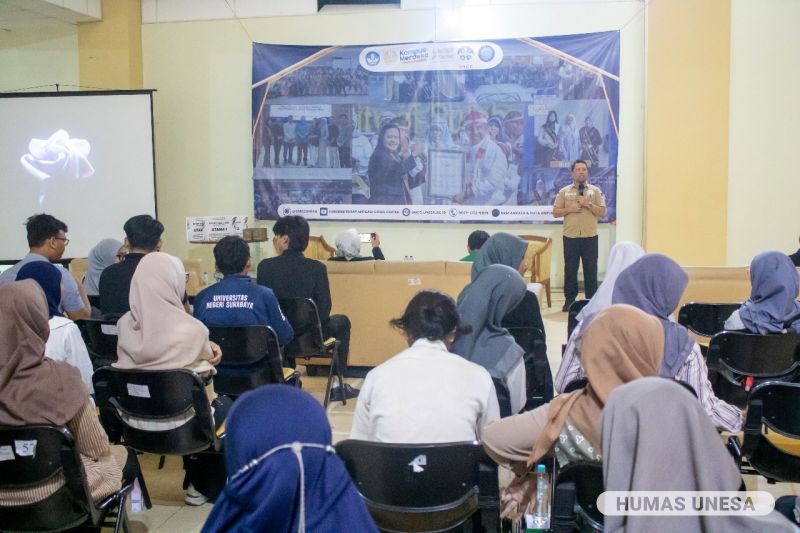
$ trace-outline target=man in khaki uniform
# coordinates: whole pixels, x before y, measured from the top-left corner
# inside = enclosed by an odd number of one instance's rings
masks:
[[[592,298],[597,288],[597,272],[598,250],[597,220],[606,214],[604,197],[600,189],[587,183],[588,175],[588,164],[582,160],[576,160],[571,167],[573,183],[559,191],[553,206],[553,216],[557,218],[564,217],[563,234],[565,269],[564,277],[565,304],[561,311],[566,312],[578,295],[577,271],[582,260],[583,266],[586,299]]]

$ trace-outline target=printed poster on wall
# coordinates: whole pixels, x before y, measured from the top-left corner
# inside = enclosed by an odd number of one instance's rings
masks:
[[[590,166],[590,182],[602,189],[608,209],[601,222],[615,222],[619,108],[619,31],[588,34],[486,41],[416,43],[391,45],[322,47],[253,44],[253,169],[255,217],[264,221],[296,213],[310,219],[396,221],[561,222],[552,218],[552,204],[559,189],[571,183],[570,165],[579,158]]]

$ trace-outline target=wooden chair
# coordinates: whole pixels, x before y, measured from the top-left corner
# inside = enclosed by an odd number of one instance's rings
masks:
[[[322,261],[325,261],[334,256],[335,248],[328,244],[323,236],[310,236],[308,246],[304,252],[305,257]]]
[[[552,239],[548,237],[544,237],[531,235],[518,235],[524,240],[529,241],[526,257],[528,261],[531,283],[541,283],[545,288],[548,308],[552,307],[551,298],[550,273],[551,269],[552,247]]]
[[[82,284],[85,274],[88,268],[88,258],[73,258],[69,263],[68,269],[78,284]]]

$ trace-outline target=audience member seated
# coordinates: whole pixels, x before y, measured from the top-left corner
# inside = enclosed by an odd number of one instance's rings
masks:
[[[125,222],[124,229],[126,236],[124,245],[128,252],[122,261],[107,267],[100,276],[99,284],[100,308],[104,315],[121,316],[130,310],[129,297],[131,285],[131,281],[139,263],[146,254],[160,250],[162,244],[163,224],[149,215],[137,215]]]
[[[294,337],[293,329],[283,314],[272,290],[253,282],[248,273],[252,269],[249,246],[241,237],[227,236],[220,240],[213,249],[217,271],[224,275],[223,279],[198,293],[194,301],[194,316],[208,326],[237,326],[260,325],[270,326],[275,332],[281,345],[287,344]]]
[[[16,281],[19,270],[26,264],[39,261],[52,263],[61,259],[69,242],[66,237],[67,227],[63,222],[50,215],[44,214],[39,214],[29,217],[26,223],[27,240],[29,247],[29,253],[20,261],[0,275],[0,286]],[[61,283],[63,295],[61,308],[71,320],[90,318],[90,306],[82,287],[62,265],[56,264],[61,274]]]
[[[467,247],[468,255],[460,259],[460,261],[469,262],[474,262],[477,257],[479,250],[490,237],[488,233],[482,230],[475,230],[468,236]]]
[[[755,256],[750,265],[751,291],[750,298],[727,319],[724,326],[726,330],[743,330],[759,334],[778,333],[788,329],[800,333],[800,304],[797,300],[800,289],[800,278],[796,269],[789,258],[779,251],[762,252]]]
[[[488,266],[479,272],[474,281],[465,287],[458,298],[457,310],[463,324],[471,326],[471,331],[459,336],[452,345],[453,352],[485,368],[493,378],[502,381],[508,390],[512,415],[520,412],[527,402],[526,385],[526,372],[523,358],[524,352],[511,335],[501,324],[503,317],[520,302],[526,293],[524,281],[519,273],[512,268],[497,264]]]
[[[118,240],[109,238],[101,241],[89,251],[87,262],[87,270],[83,278],[82,283],[87,296],[92,297],[92,296],[99,297],[100,292],[99,287],[100,276],[105,269],[110,266],[121,261],[124,257],[127,251],[123,244]],[[99,307],[92,306],[92,317],[99,318],[102,314]]]
[[[594,318],[585,330],[585,347],[583,355],[588,384],[580,390],[560,395],[549,403],[530,411],[489,424],[484,430],[483,445],[488,454],[499,464],[510,465],[516,476],[502,496],[503,516],[516,517],[526,509],[535,491],[536,478],[525,474],[530,466],[553,454],[561,467],[573,461],[588,460],[601,460],[601,413],[612,391],[621,385],[644,377],[656,375],[662,362],[664,345],[664,330],[657,319],[631,306],[625,305],[612,305]]]
[[[490,265],[495,264],[505,265],[519,271],[521,275],[526,272],[528,265],[525,259],[528,243],[519,237],[506,233],[500,232],[490,237],[481,248],[472,266],[471,277],[473,282],[481,271]],[[509,313],[502,319],[502,327],[534,327],[539,329],[545,334],[541,311],[537,296],[532,291],[526,291],[522,300],[517,306],[509,309]]]
[[[742,424],[742,414],[739,409],[717,398],[708,379],[708,370],[699,346],[684,327],[673,321],[670,316],[676,309],[688,282],[688,276],[680,266],[668,257],[660,254],[645,254],[643,257],[621,272],[617,279],[612,296],[612,304],[629,304],[659,319],[665,332],[664,359],[658,376],[684,381],[692,386],[706,411],[716,426],[722,430],[733,432],[739,431]],[[583,377],[582,363],[583,355],[583,331],[587,323],[591,323],[592,318],[588,317],[578,325],[569,340],[555,382],[556,391],[562,392],[570,382]]]
[[[78,370],[68,364],[45,357],[46,344],[48,337],[48,303],[40,287],[32,279],[7,284],[0,289],[0,348],[0,426],[20,426],[36,424],[52,424],[66,426],[72,434],[87,478],[92,499],[97,502],[119,490],[123,475],[129,480],[137,475],[136,460],[123,446],[112,446],[100,424]],[[41,485],[10,490],[0,490],[0,506],[23,505],[41,501],[56,492],[66,482],[62,472]]]
[[[263,260],[259,263],[257,271],[257,283],[273,290],[278,299],[301,298],[309,298],[315,302],[322,325],[324,336],[337,338],[340,342],[339,361],[343,372],[347,369],[351,323],[346,315],[330,315],[331,305],[330,289],[326,267],[323,262],[305,258],[302,253],[308,245],[309,233],[309,225],[302,216],[286,216],[278,219],[273,227],[273,243],[277,256]],[[356,397],[359,391],[349,385],[345,385],[346,398]],[[334,398],[340,398],[341,392],[334,388],[335,394]]]
[[[21,268],[17,276],[18,281],[30,279],[38,283],[44,292],[48,306],[49,323],[50,331],[46,343],[45,353],[48,358],[66,363],[76,368],[80,372],[81,378],[90,394],[94,392],[92,380],[93,366],[85,344],[78,328],[73,321],[61,315],[59,308],[61,297],[61,274],[56,267],[49,263],[41,261],[36,261],[27,264]]]
[[[615,283],[617,278],[622,271],[639,259],[645,254],[644,250],[637,244],[629,241],[623,241],[614,245],[610,251],[604,278],[600,286],[590,300],[576,316],[579,323],[586,318],[592,316],[609,307],[612,303],[612,295]]]
[[[617,388],[609,395],[602,417],[602,438],[604,486],[606,491],[739,491],[742,481],[740,472],[705,413],[694,397],[678,384],[662,379],[649,377],[640,379]],[[701,515],[671,516],[644,515],[605,516],[604,526],[606,531],[645,532],[668,531],[717,531],[724,532],[747,531],[760,532],[797,531],[796,527],[776,511],[764,516],[727,514],[720,516]]]
[[[798,251],[793,254],[789,255],[789,257],[794,265],[796,267],[800,267],[800,249],[798,249]]]
[[[482,428],[489,422],[499,419],[499,406],[491,377],[485,369],[448,351],[455,337],[468,329],[459,325],[459,317],[455,302],[449,295],[431,289],[417,293],[411,300],[402,316],[390,323],[404,334],[410,347],[375,368],[368,373],[361,391],[353,420],[351,438],[365,440],[395,443],[435,443],[480,440]]]
[[[216,502],[202,530],[206,533],[245,531],[294,531],[327,532],[331,531],[378,532],[344,465],[334,452],[332,445],[332,433],[325,411],[317,400],[299,389],[282,385],[268,385],[246,393],[237,400],[228,418],[225,451],[225,462],[228,480],[224,490]]]
[[[231,403],[230,398],[224,396],[216,397],[211,379],[222,356],[219,346],[209,340],[209,330],[198,320],[186,313],[181,300],[185,290],[185,272],[182,262],[177,258],[162,252],[152,252],[141,258],[131,280],[130,297],[130,310],[118,320],[118,360],[113,366],[125,369],[158,370],[187,369],[198,373],[207,382],[207,391],[217,429],[222,425]],[[185,414],[157,421],[143,420],[119,413],[126,424],[143,430],[162,431],[181,426],[194,416],[192,410]],[[186,467],[190,485],[187,491],[186,502],[191,505],[199,505],[205,502],[205,497],[194,489],[193,471]]]
[[[361,239],[360,235],[354,227],[341,232],[336,236],[335,245],[336,249],[335,256],[329,259],[332,261],[355,261],[378,260],[384,260],[385,258],[380,247],[380,239],[377,233],[371,233],[372,256],[360,256],[361,244]]]

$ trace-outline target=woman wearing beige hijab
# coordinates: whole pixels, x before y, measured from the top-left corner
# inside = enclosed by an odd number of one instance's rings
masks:
[[[0,397],[0,426],[20,426],[34,424],[52,424],[67,427],[73,435],[87,478],[92,498],[97,502],[120,489],[124,469],[133,476],[138,470],[135,455],[129,460],[128,452],[123,446],[111,446],[105,433],[98,420],[78,369],[66,363],[44,357],[46,343],[49,335],[48,307],[44,292],[34,280],[24,280],[0,287]],[[63,474],[59,474],[41,485],[11,490],[0,490],[0,506],[23,505],[40,501],[56,492],[65,482]]]
[[[217,428],[221,425],[231,405],[230,397],[216,397],[210,378],[216,373],[214,366],[220,361],[222,354],[220,348],[210,340],[207,327],[185,311],[182,302],[186,280],[183,264],[178,258],[162,252],[152,252],[140,260],[132,279],[130,293],[130,310],[118,320],[118,361],[112,366],[125,369],[158,370],[187,369],[196,372],[208,381],[207,392]],[[120,414],[127,425],[144,430],[162,431],[181,426],[194,417],[194,411],[190,410],[184,414],[156,421],[139,419]],[[207,499],[195,489],[193,481],[187,492],[186,502],[192,505],[200,505]],[[198,470],[185,461],[186,472]],[[190,480],[200,474],[190,473]]]
[[[547,455],[553,453],[561,466],[576,460],[601,460],[600,417],[603,407],[612,391],[620,385],[645,376],[656,376],[662,361],[664,338],[663,328],[658,320],[631,306],[625,305],[613,305],[596,316],[584,333],[585,347],[582,358],[589,384],[581,390],[557,396],[552,402],[533,410],[489,424],[483,432],[483,445],[489,455],[500,464],[509,464],[519,477],[508,487],[503,497],[504,515],[517,515],[523,511],[530,500],[535,483],[528,482],[524,475],[530,467]]]

